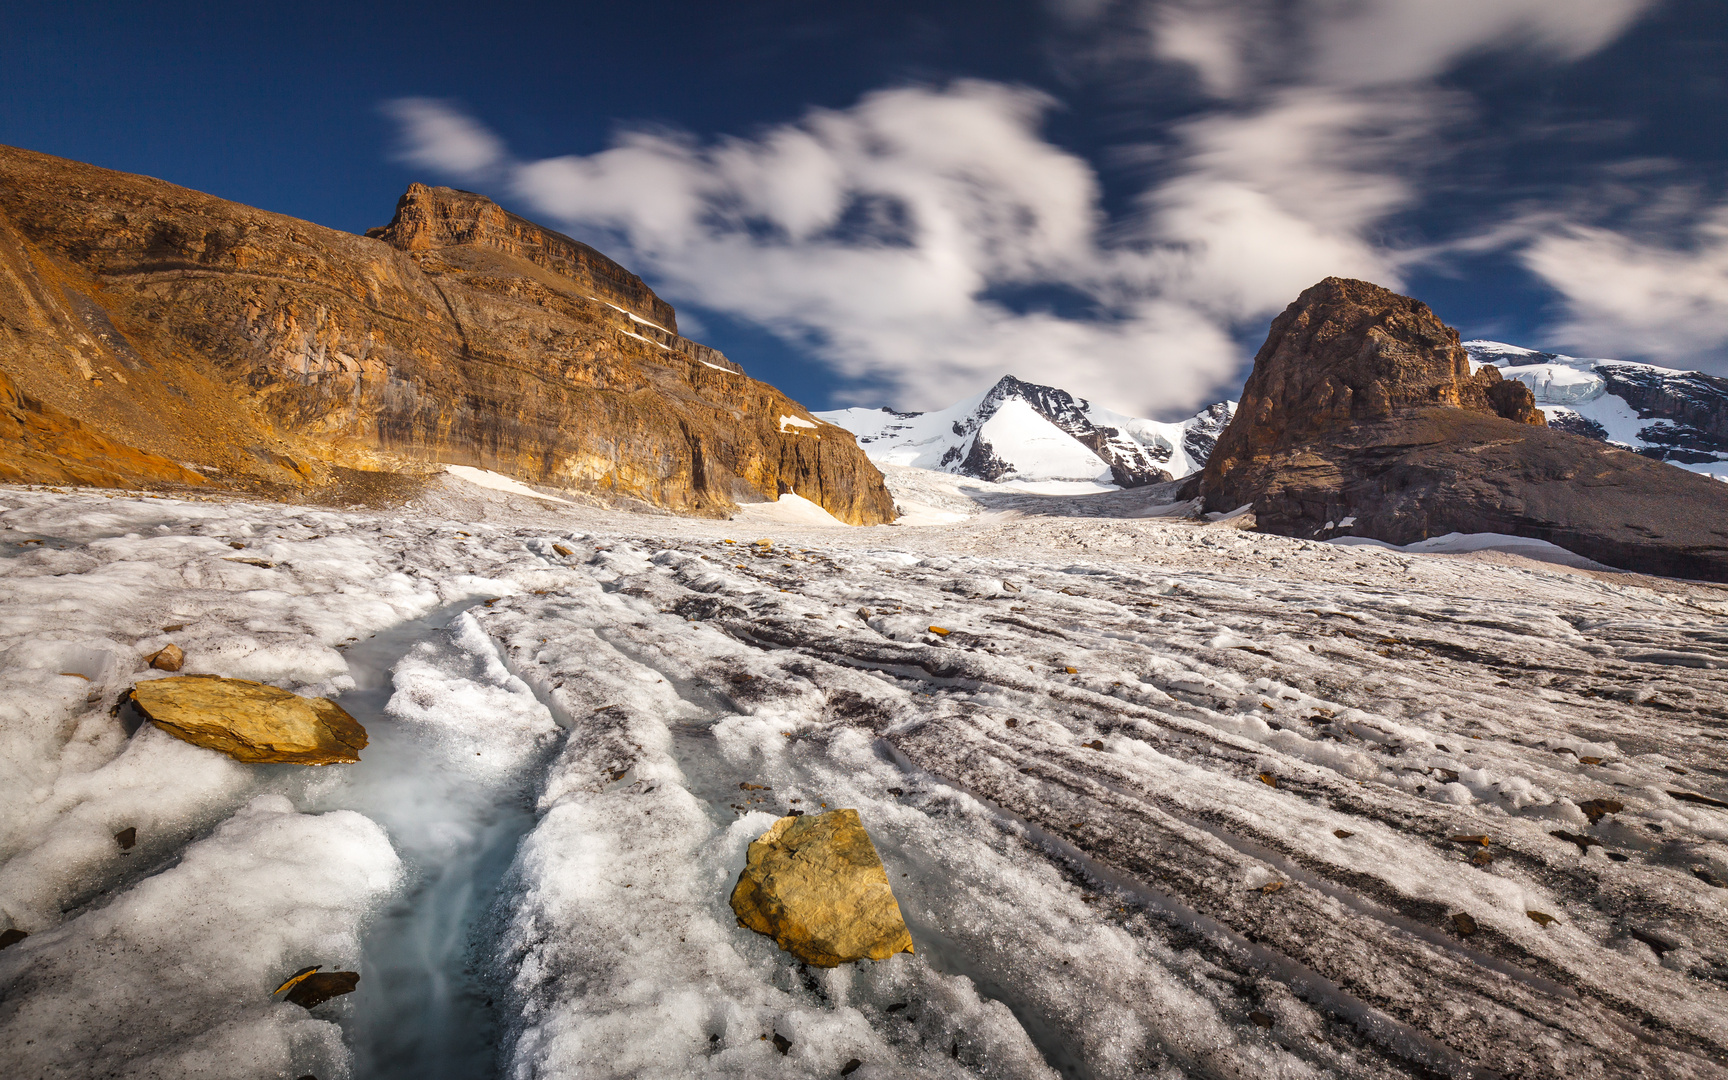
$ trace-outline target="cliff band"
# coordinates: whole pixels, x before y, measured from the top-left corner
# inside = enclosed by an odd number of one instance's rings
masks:
[[[845,430],[827,424],[713,350],[677,335],[675,312],[636,276],[592,248],[513,215],[478,194],[413,184],[389,224],[362,237],[214,198],[175,185],[0,146],[0,431],[0,479],[110,485],[201,484],[298,497],[392,474],[425,474],[438,462],[476,466],[551,487],[627,497],[679,512],[716,514],[792,491],[854,525],[891,521],[894,507],[878,473]]]

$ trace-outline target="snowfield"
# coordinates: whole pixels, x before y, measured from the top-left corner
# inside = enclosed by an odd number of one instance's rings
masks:
[[[1728,399],[1728,380],[1700,373],[1618,360],[1579,358],[1484,340],[1463,341],[1473,372],[1488,363],[1498,367],[1504,378],[1520,381],[1531,388],[1535,401],[1551,426],[1611,443],[1686,469],[1728,481],[1728,445],[1720,431],[1722,410]]]
[[[1728,1077],[1728,589],[1532,560],[1518,546],[1453,540],[1439,554],[1320,544],[1159,516],[1147,490],[1050,497],[889,468],[897,496],[930,524],[847,529],[791,505],[732,522],[633,516],[445,479],[409,508],[380,511],[5,488],[0,503],[0,923],[30,935],[0,952],[0,1073],[10,1077],[836,1077],[854,1059],[853,1077]],[[916,955],[816,971],[736,923],[727,901],[748,844],[788,808],[856,807],[879,848],[916,945]],[[186,668],[336,697],[372,736],[354,767],[245,766],[110,713],[121,692],[156,673],[142,659],[172,639],[186,650]],[[308,1011],[269,998],[283,977],[309,964],[361,972],[358,991]]]

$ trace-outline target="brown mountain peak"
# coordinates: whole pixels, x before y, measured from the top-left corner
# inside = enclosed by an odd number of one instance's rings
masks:
[[[1331,276],[1306,290],[1274,321],[1244,390],[1241,411],[1253,417],[1256,426],[1316,433],[1340,425],[1385,419],[1406,410],[1445,407],[1490,413],[1526,423],[1546,424],[1527,387],[1503,382],[1497,369],[1485,368],[1473,375],[1456,331],[1442,322],[1425,303],[1368,282]]]
[[[739,505],[796,492],[848,523],[892,521],[894,503],[879,473],[844,429],[783,423],[806,410],[713,350],[672,333],[674,314],[641,280],[595,250],[509,213],[482,195],[416,184],[403,196],[392,224],[365,238],[167,184],[14,148],[0,147],[0,481],[229,488],[294,498],[404,498],[448,464],[475,466],[594,499],[721,517]]]
[[[511,213],[483,194],[447,187],[435,187],[416,182],[410,185],[398,202],[390,224],[368,230],[365,234],[411,254],[439,251],[453,247],[472,246],[486,248],[527,260],[590,288],[596,295],[676,334],[676,315],[672,306],[658,296],[637,276],[589,245]]]
[[[1669,465],[1548,428],[1527,387],[1486,366],[1473,374],[1457,334],[1421,302],[1371,283],[1331,277],[1311,287],[1273,321],[1232,422],[1221,436],[1196,486],[1210,512],[1251,505],[1260,530],[1320,540],[1347,535],[1404,544],[1448,533],[1500,533],[1546,540],[1615,567],[1728,581],[1728,487]]]

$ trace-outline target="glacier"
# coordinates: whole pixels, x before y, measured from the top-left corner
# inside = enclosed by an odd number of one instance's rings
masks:
[[[1694,471],[1728,481],[1728,379],[1702,373],[1618,360],[1581,358],[1484,340],[1462,342],[1474,369],[1487,363],[1500,369],[1503,376],[1527,384],[1551,427],[1606,442]]]
[[[1456,541],[1435,553],[1341,546],[1156,515],[1148,489],[1061,496],[994,492],[967,508],[969,479],[890,466],[897,497],[943,509],[937,524],[855,528],[800,518],[682,519],[572,506],[447,475],[404,508],[376,510],[0,487],[0,922],[30,935],[0,951],[0,1066],[7,1075],[68,1077],[835,1077],[1008,1077],[1725,1077],[1728,1054],[1728,776],[1721,763],[1728,685],[1728,594],[1718,587],[1611,572]],[[825,971],[807,969],[737,923],[726,902],[748,842],[788,809],[858,808],[888,868],[918,953]],[[109,711],[167,639],[185,648],[188,668],[337,697],[373,737],[357,767],[243,766]],[[307,1011],[269,998],[285,974],[312,963],[360,971],[358,991]]]

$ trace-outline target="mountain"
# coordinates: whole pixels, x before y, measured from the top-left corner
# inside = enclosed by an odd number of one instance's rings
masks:
[[[846,431],[814,420],[801,406],[715,351],[678,335],[675,311],[635,275],[592,248],[507,212],[481,195],[415,184],[402,196],[391,223],[360,237],[141,177],[0,146],[0,430],[19,434],[0,443],[0,477],[22,482],[204,486],[299,498],[364,494],[436,471],[438,463],[475,466],[541,485],[642,501],[674,511],[713,515],[792,491],[852,524],[891,521],[894,506],[878,472]]]
[[[929,413],[896,412],[888,409],[849,408],[812,414],[852,432],[871,460],[951,472],[993,482],[1084,482],[1128,488],[1166,481],[1191,474],[1203,466],[1217,438],[1234,413],[1235,402],[1217,403],[1185,422],[1164,423],[1117,414],[1056,388],[1028,383],[1009,375],[981,394]]]
[[[1507,378],[1528,385],[1551,427],[1624,447],[1645,456],[1728,481],[1728,378],[1610,359],[1585,359],[1482,340],[1461,343],[1474,365],[1492,364]]]
[[[1401,545],[1448,533],[1500,533],[1544,540],[1611,566],[1657,574],[1728,582],[1728,486],[1655,460],[1547,426],[1528,384],[1504,377],[1496,364],[1473,365],[1457,334],[1420,302],[1366,282],[1329,278],[1306,291],[1274,321],[1243,392],[1241,405],[1193,488],[1211,512],[1252,506],[1258,528],[1284,535],[1325,539],[1352,534]]]

